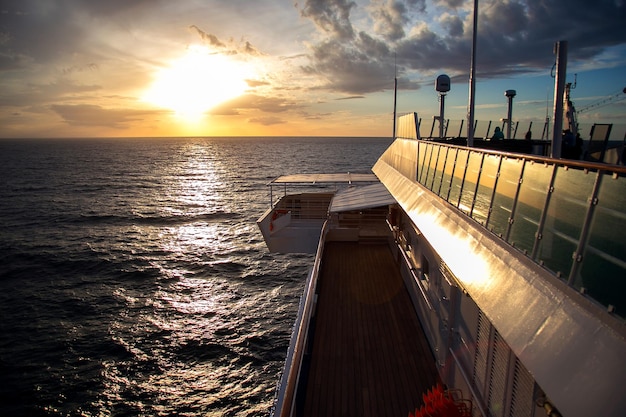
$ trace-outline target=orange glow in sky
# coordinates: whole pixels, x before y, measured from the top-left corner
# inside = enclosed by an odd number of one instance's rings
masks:
[[[452,127],[467,119],[468,85],[472,39],[472,1],[369,0],[331,1],[222,0],[145,2],[146,1],[84,1],[4,2],[0,6],[0,137],[261,136],[391,136],[393,123],[394,77],[398,77],[397,113],[415,112],[429,124],[439,112],[439,99],[433,83],[440,73],[451,77],[451,89],[446,98],[445,114]],[[476,121],[484,124],[507,117],[506,89],[517,90],[512,117],[523,126],[541,126],[553,104],[554,80],[551,75],[554,41],[568,40],[567,82],[578,81],[572,99],[579,110],[621,92],[626,85],[626,39],[622,34],[624,3],[612,1],[578,4],[579,13],[557,21],[546,19],[572,7],[570,0],[553,0],[549,2],[482,0],[479,5],[477,54]],[[579,114],[579,123],[623,123],[626,118],[626,95],[611,106],[595,106]]]
[[[161,70],[156,74],[154,82],[142,97],[145,101],[156,106],[172,110],[184,122],[198,122],[206,111],[223,102],[243,94],[248,86],[245,80],[251,77],[252,73],[245,64],[236,62],[225,56],[211,53],[204,47],[194,46],[189,48],[186,55],[172,62],[168,67]]]

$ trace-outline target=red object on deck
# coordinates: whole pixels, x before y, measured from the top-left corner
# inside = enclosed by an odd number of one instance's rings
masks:
[[[423,405],[418,409],[413,412],[409,412],[408,417],[472,417],[471,411],[472,407],[471,400],[463,399],[462,394],[459,390],[445,390],[442,386],[438,384],[422,395]]]

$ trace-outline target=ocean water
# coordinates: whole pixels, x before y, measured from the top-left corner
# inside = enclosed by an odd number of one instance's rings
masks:
[[[269,414],[305,278],[312,261],[311,255],[280,255],[268,253],[254,222],[270,204],[266,182],[281,174],[325,172],[367,172],[392,140],[369,138],[176,138],[166,139],[0,140],[0,416],[253,416]]]

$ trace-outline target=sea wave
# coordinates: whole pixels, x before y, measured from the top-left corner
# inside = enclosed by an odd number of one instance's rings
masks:
[[[151,214],[131,213],[127,215],[102,214],[92,213],[80,214],[76,221],[78,223],[91,224],[135,225],[133,224],[158,226],[161,225],[175,225],[202,222],[218,222],[226,220],[234,220],[241,218],[241,214],[222,211],[216,211],[214,212],[175,214]]]
[[[366,172],[390,141],[373,139],[251,138],[190,138],[186,139],[5,141],[0,141],[0,346],[0,415],[96,415],[212,415],[255,416],[269,413],[311,256],[269,254],[254,221],[269,205],[266,182],[281,174],[304,172]]]

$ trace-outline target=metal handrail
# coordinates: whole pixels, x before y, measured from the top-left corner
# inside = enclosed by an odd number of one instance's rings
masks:
[[[626,219],[626,167],[488,150],[410,139],[397,139],[403,142],[402,155],[390,154],[387,161],[413,181],[420,184],[492,232],[577,290],[584,293],[613,311],[617,307],[617,313],[623,316],[626,304],[620,295],[626,283],[626,240],[618,225]],[[411,170],[406,162],[408,158],[416,160]],[[611,282],[612,289],[601,288]],[[503,175],[508,176],[509,182],[501,180]]]
[[[328,230],[328,220],[323,226],[317,252],[314,264],[308,276],[303,293],[298,313],[293,330],[283,372],[277,392],[277,397],[273,409],[272,416],[277,417],[287,417],[293,414],[296,397],[296,393],[305,352],[309,329],[308,325],[314,309],[314,294],[316,289],[324,246],[324,237]]]
[[[437,127],[439,120],[438,116],[432,117],[423,116],[418,118],[416,113],[403,113],[399,118],[396,131],[396,137],[409,139],[411,138],[415,139],[416,130],[415,125],[418,127],[417,132],[422,138],[435,139],[439,139],[439,130]],[[550,142],[551,138],[548,133],[551,128],[551,123],[550,119],[538,118],[533,120],[515,121],[512,122],[513,133],[511,139],[518,140],[525,140],[525,135],[535,127],[535,132],[532,139],[536,141],[545,141]],[[506,124],[506,120],[474,120],[474,138],[480,138],[487,139],[491,137],[493,133],[493,129],[497,126],[503,129]],[[443,138],[458,138],[463,136],[465,119],[449,119],[444,119],[445,132]],[[615,129],[611,134],[612,140],[617,141],[623,140],[626,133],[626,125],[622,124],[615,124]],[[579,123],[578,131],[585,135],[589,134],[593,127],[593,123]],[[403,123],[402,118],[407,115],[411,115],[413,126],[409,128],[406,123]]]

